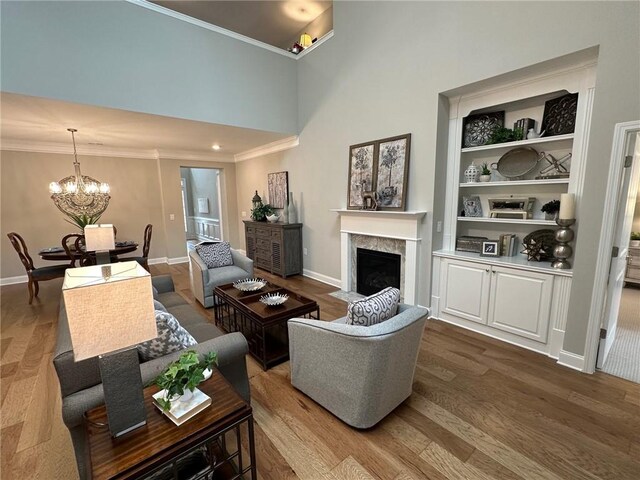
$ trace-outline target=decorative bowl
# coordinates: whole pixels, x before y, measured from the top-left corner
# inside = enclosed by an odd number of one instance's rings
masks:
[[[268,306],[276,306],[281,305],[288,300],[289,296],[287,294],[277,293],[271,293],[264,295],[260,298],[260,302]]]
[[[234,288],[244,292],[253,292],[261,290],[265,286],[267,285],[267,281],[259,278],[254,278],[250,279],[246,279],[237,281],[233,283]]]
[[[274,223],[278,221],[280,217],[280,215],[273,214],[271,215],[266,216],[266,218],[270,223]]]

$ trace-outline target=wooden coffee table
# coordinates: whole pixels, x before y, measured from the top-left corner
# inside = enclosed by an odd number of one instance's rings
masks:
[[[180,426],[176,425],[152,404],[152,395],[159,390],[155,385],[144,389],[145,406],[147,411],[147,424],[119,438],[112,438],[108,428],[97,426],[107,423],[106,407],[101,406],[87,412],[85,424],[87,431],[89,460],[93,480],[118,479],[138,479],[150,477],[154,479],[203,478],[227,479],[238,478],[257,480],[255,456],[252,408],[236,392],[224,377],[215,368],[212,377],[197,387],[212,398],[211,405]],[[248,435],[244,446],[250,459],[243,457],[241,427],[247,425]]]
[[[292,318],[320,318],[320,310],[318,304],[313,300],[274,284],[270,283],[258,292],[241,292],[229,284],[219,286],[214,289],[214,313],[215,323],[228,332],[238,331],[244,334],[248,342],[250,354],[258,361],[264,370],[289,359],[289,346],[287,321]],[[259,301],[260,297],[267,293],[286,293],[290,297],[282,306],[267,306]]]

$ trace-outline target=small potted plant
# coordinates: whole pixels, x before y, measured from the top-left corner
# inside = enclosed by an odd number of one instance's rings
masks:
[[[205,380],[205,370],[210,369],[213,365],[217,365],[217,356],[215,352],[210,352],[205,355],[203,361],[199,361],[197,353],[193,350],[187,350],[180,355],[179,359],[169,364],[163,372],[155,380],[156,385],[165,390],[164,398],[160,398],[157,400],[162,409],[166,411],[171,409],[172,402],[177,401],[189,401],[193,395],[193,392],[200,383]]]
[[[480,182],[490,182],[491,180],[491,171],[486,162],[484,164],[483,162],[481,169]]]
[[[558,213],[560,209],[560,200],[553,200],[548,202],[542,206],[541,211],[545,213],[545,220],[555,220]]]
[[[266,221],[268,217],[274,214],[273,208],[268,204],[262,204],[255,207],[251,210],[251,218],[255,221]]]
[[[629,246],[632,247],[640,247],[640,232],[632,232],[630,238],[630,242]]]

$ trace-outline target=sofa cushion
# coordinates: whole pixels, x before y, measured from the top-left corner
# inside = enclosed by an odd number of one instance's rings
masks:
[[[347,310],[347,324],[365,326],[371,326],[382,322],[396,315],[400,299],[400,291],[396,288],[392,287],[388,287],[364,299],[350,303]]]
[[[186,327],[189,332],[198,343],[202,343],[225,334],[222,331],[212,324],[206,323],[198,323]]]
[[[168,292],[159,294],[157,299],[167,310],[174,306],[187,304],[187,301],[179,294],[175,292]]]
[[[197,245],[195,249],[198,254],[208,268],[218,268],[233,265],[233,261],[231,253],[230,244],[227,242],[217,242],[213,243],[205,243]]]
[[[209,271],[209,277],[208,281],[204,286],[206,295],[212,295],[213,288],[216,286],[234,282],[238,280],[249,278],[249,274],[241,268],[234,265],[219,268]]]
[[[188,330],[190,325],[207,323],[206,317],[201,314],[196,308],[189,304],[184,304],[178,305],[169,308],[166,310],[177,318],[180,324]]]
[[[137,346],[138,351],[143,361],[161,357],[170,353],[181,350],[190,346],[197,344],[197,342],[189,332],[182,327],[174,316],[167,312],[156,310],[155,315],[158,333],[158,337],[139,344]]]

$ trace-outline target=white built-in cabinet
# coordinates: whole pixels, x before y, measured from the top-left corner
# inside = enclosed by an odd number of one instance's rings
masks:
[[[595,93],[596,58],[590,56],[556,69],[529,69],[530,73],[511,80],[498,80],[492,85],[485,81],[481,90],[465,89],[467,93],[449,98],[449,113],[446,190],[444,204],[442,248],[433,252],[432,265],[432,315],[437,318],[557,358],[562,348],[571,287],[572,270],[554,270],[549,262],[528,261],[520,251],[514,256],[484,257],[479,254],[455,250],[458,236],[482,236],[496,241],[503,234],[516,234],[519,241],[534,230],[558,228],[554,221],[545,219],[540,206],[566,192],[575,194],[577,209],[576,238],[573,244],[588,240],[580,237],[580,205],[583,189],[591,112]],[[505,126],[511,128],[518,118],[533,118],[539,130],[544,113],[545,103],[568,93],[578,93],[575,131],[568,134],[473,147],[462,147],[462,136],[465,118],[478,113],[505,111]],[[569,178],[537,179],[546,164],[542,161],[528,174],[518,179],[504,178],[495,170],[489,183],[469,182],[463,174],[469,165],[492,164],[515,147],[534,148],[538,153],[545,152],[559,159],[571,152]],[[488,215],[489,198],[534,197],[535,201],[532,217],[526,219],[492,218]],[[482,206],[483,215],[479,217],[460,216],[465,195],[478,197]]]

